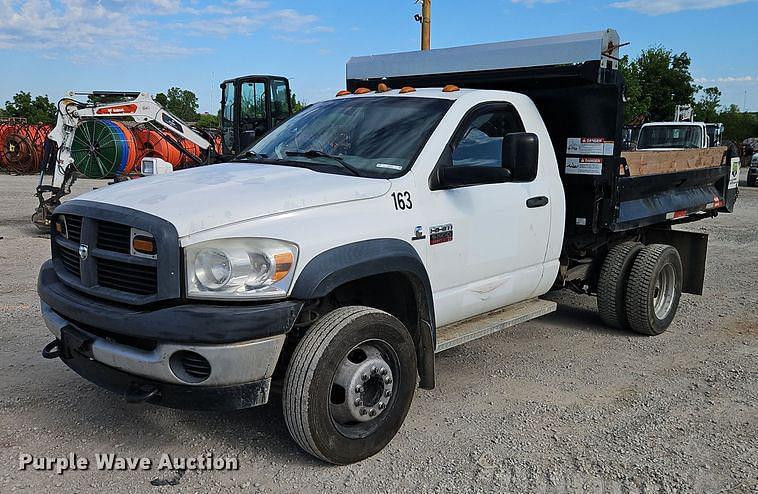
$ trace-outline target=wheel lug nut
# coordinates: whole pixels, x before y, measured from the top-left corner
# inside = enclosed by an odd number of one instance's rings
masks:
[[[364,382],[368,380],[369,378],[370,377],[366,374],[362,374],[361,378]]]
[[[383,402],[379,402],[377,406],[380,409],[378,410],[383,410],[385,408],[385,404]]]
[[[360,413],[360,415],[366,415],[367,411],[365,408],[361,408]]]
[[[362,393],[363,391],[363,387],[361,385],[357,385],[355,388],[355,392],[358,393]]]
[[[383,376],[387,374],[387,372],[388,372],[386,368],[382,368],[380,371],[381,375],[383,375]]]
[[[369,415],[373,417],[374,416],[376,415],[376,411],[374,409],[370,409],[369,414]]]
[[[371,370],[372,374],[376,374],[378,370],[376,366],[372,366]]]
[[[357,407],[362,405],[362,400],[359,398],[354,401],[354,405]]]
[[[390,390],[386,390],[384,394],[386,398],[391,396],[391,392]]]
[[[387,384],[391,384],[392,382],[392,378],[390,377],[385,377],[385,383]]]

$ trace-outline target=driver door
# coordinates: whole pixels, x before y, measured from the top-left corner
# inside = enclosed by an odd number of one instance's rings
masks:
[[[549,233],[550,207],[547,203],[536,207],[530,198],[549,197],[547,184],[539,182],[539,172],[537,178],[529,183],[513,182],[465,186],[431,191],[431,214],[434,221],[429,225],[430,243],[427,256],[431,283],[434,289],[437,324],[441,326],[506,306],[529,298],[541,280]],[[451,140],[449,153],[444,153],[439,166],[465,167],[470,166],[502,167],[503,139],[506,134],[525,131],[517,109],[505,102],[485,104],[475,108],[466,116]],[[437,236],[438,230],[446,233]]]

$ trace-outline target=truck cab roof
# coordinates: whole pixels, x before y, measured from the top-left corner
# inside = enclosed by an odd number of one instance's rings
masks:
[[[698,122],[676,121],[669,121],[667,122],[652,122],[644,124],[643,126],[670,126],[674,125],[679,126],[694,126],[701,127],[707,125],[703,122]]]
[[[364,98],[367,97],[418,97],[433,98],[451,100],[457,100],[469,97],[475,97],[483,99],[502,99],[507,96],[516,97],[523,97],[522,94],[509,91],[472,89],[459,89],[454,91],[444,92],[442,87],[435,87],[431,88],[414,88],[414,91],[401,94],[400,89],[390,89],[389,91],[381,92],[371,91],[373,92],[362,94],[353,94],[333,97],[333,99]]]

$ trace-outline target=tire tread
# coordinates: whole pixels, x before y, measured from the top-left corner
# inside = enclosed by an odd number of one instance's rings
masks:
[[[618,329],[625,329],[629,327],[629,323],[626,314],[625,298],[628,278],[635,258],[643,248],[642,243],[630,241],[618,244],[609,251],[602,265],[598,282],[598,311],[605,324]]]
[[[344,326],[361,315],[374,312],[384,312],[372,308],[360,306],[348,306],[333,310],[314,324],[298,344],[285,379],[283,397],[285,423],[293,438],[300,447],[311,454],[327,462],[332,462],[318,448],[312,436],[308,425],[309,415],[307,393],[312,379],[315,366],[332,340]]]
[[[656,331],[651,327],[649,319],[649,311],[653,309],[649,306],[651,302],[648,295],[652,284],[656,282],[654,275],[658,261],[672,247],[664,244],[652,244],[645,247],[636,258],[629,277],[626,295],[626,311],[631,329],[639,333],[651,336],[655,336],[661,333]]]

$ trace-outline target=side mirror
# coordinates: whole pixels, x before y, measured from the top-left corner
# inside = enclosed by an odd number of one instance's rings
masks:
[[[535,133],[508,133],[503,140],[503,168],[510,170],[513,182],[531,182],[536,178],[537,174],[539,158],[539,138]]]

